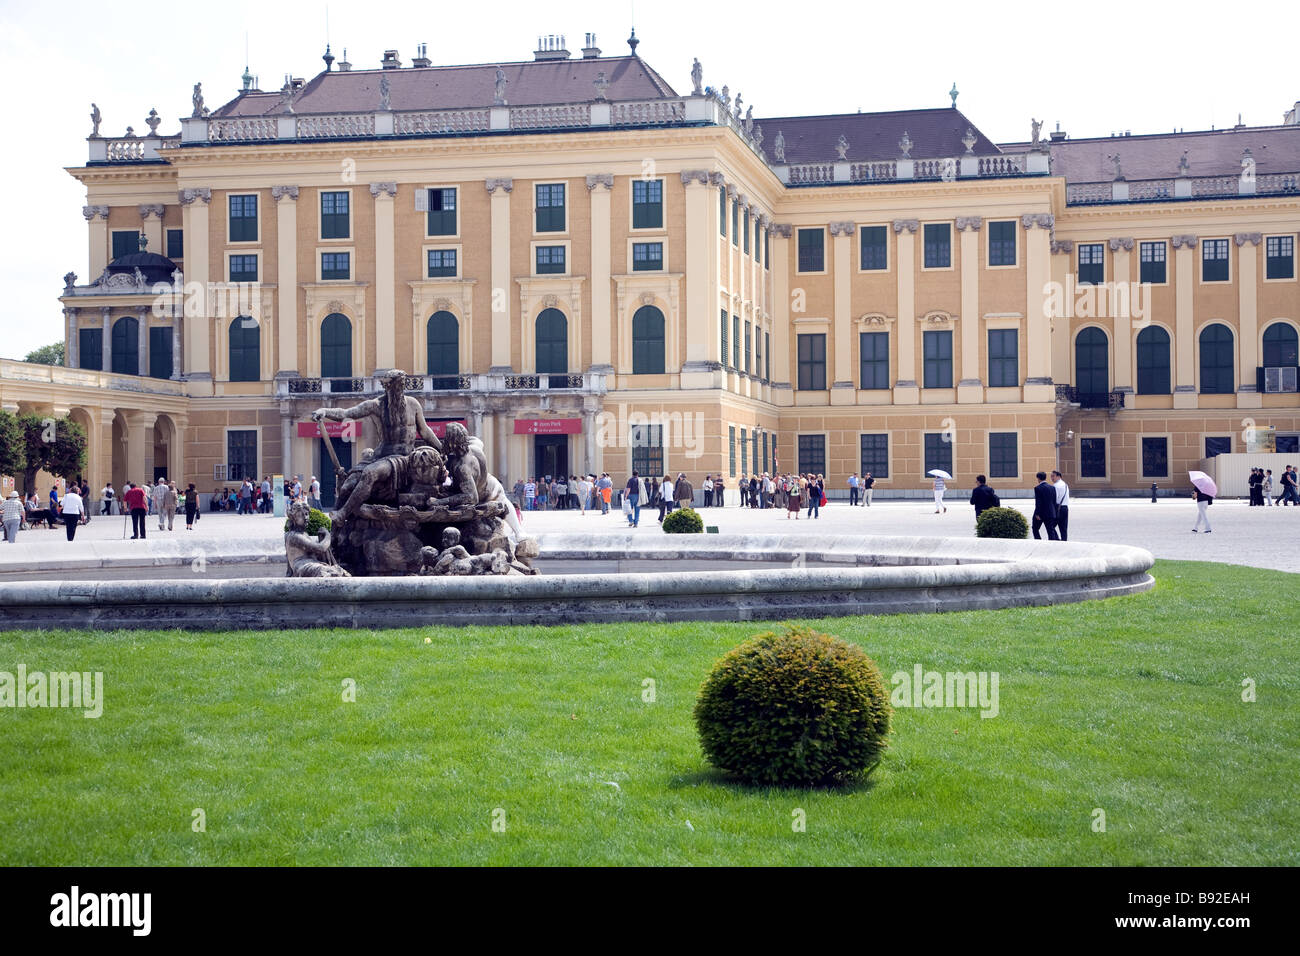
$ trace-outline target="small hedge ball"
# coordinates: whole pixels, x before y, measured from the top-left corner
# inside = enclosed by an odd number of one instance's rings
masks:
[[[310,508],[308,518],[306,532],[310,537],[318,537],[321,531],[331,530],[332,522],[328,514],[315,508]],[[289,531],[289,520],[286,516],[284,528],[285,533]]]
[[[670,512],[663,520],[663,532],[671,534],[690,534],[703,533],[704,527],[704,521],[697,512],[690,508],[681,508]]]
[[[750,639],[720,659],[702,687],[693,713],[705,756],[717,768],[755,785],[804,786],[846,782],[873,770],[886,750],[892,712],[886,683],[876,664],[859,648],[840,639],[802,627],[786,627],[783,633],[766,632]]]
[[[1029,525],[1024,516],[1016,509],[1004,507],[988,508],[980,514],[976,524],[976,537],[987,538],[1022,539],[1029,537]]]

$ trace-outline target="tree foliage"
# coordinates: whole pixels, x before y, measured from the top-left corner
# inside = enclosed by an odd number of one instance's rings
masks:
[[[24,471],[26,463],[26,446],[23,429],[17,416],[0,409],[0,474],[16,476]]]
[[[38,348],[28,353],[23,360],[29,363],[60,366],[65,366],[65,346],[63,342],[57,342],[52,344]]]
[[[23,449],[25,454],[24,475],[24,491],[35,491],[35,476],[38,471],[43,470],[55,477],[76,478],[83,474],[87,461],[87,438],[84,428],[69,417],[58,419],[33,415],[25,415],[18,419],[22,432]]]

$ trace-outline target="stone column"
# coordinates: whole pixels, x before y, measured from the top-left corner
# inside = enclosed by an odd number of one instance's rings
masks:
[[[376,363],[378,368],[392,368],[396,363],[396,341],[395,312],[394,201],[397,189],[396,182],[370,183],[370,190],[375,202],[376,338]]]
[[[109,244],[107,220],[110,208],[106,205],[88,205],[83,207],[82,213],[88,224],[89,254],[88,258],[89,268],[89,282],[93,283],[103,272],[108,262]]]
[[[104,372],[111,372],[113,367],[112,362],[112,331],[111,308],[104,305],[101,309],[102,319],[102,367]]]
[[[183,490],[188,482],[186,474],[185,433],[188,426],[188,418],[172,414],[171,418],[174,425],[174,432],[172,443],[169,447],[168,477],[176,481],[179,489]],[[194,476],[197,489],[199,485],[198,476]]]
[[[147,307],[139,307],[137,314],[137,346],[138,374],[142,377],[147,376],[150,371],[148,353],[148,323],[150,311]]]
[[[122,411],[126,427],[125,431],[126,447],[125,462],[127,479],[138,483],[151,482],[152,476],[152,436],[150,432],[157,420],[157,413],[138,410]]]
[[[1050,238],[1055,218],[1050,214],[1028,214],[1021,217],[1025,239],[1026,285],[1027,375],[1023,393],[1025,402],[1054,402],[1055,392],[1051,377],[1050,302],[1046,289],[1050,276]]]
[[[613,373],[612,358],[612,327],[610,305],[611,247],[611,193],[613,182],[613,173],[595,173],[586,175],[586,183],[589,193],[591,231],[591,286],[592,302],[591,335],[592,348],[591,371]]]
[[[291,471],[292,456],[292,448],[294,429],[294,423],[291,412],[287,412],[282,408],[281,413],[281,473],[287,477],[295,473]],[[327,467],[323,463],[322,468]]]
[[[183,301],[179,304],[173,303],[172,308],[172,364],[173,368],[171,378],[178,381],[182,376],[181,338],[182,330],[181,312],[183,311]]]
[[[1176,235],[1171,238],[1171,244],[1175,250],[1175,270],[1174,408],[1196,408],[1197,402],[1194,356],[1194,314],[1195,254],[1199,238],[1194,235]]]
[[[211,370],[209,341],[211,322],[209,315],[210,262],[209,245],[209,205],[211,201],[211,189],[207,187],[185,188],[179,191],[186,248],[186,285],[197,284],[201,306],[199,314],[185,316],[185,375],[192,382],[211,382]],[[206,388],[192,384],[188,390],[191,395],[212,395],[210,383]]]
[[[146,249],[150,252],[161,255],[166,255],[163,240],[163,230],[162,223],[164,212],[164,204],[140,204],[138,208],[141,221],[141,230],[145,235],[147,242]]]
[[[789,265],[790,241],[793,230],[790,224],[773,223],[771,227],[771,248],[773,284],[771,361],[775,404],[788,406],[793,405],[789,356],[792,336],[789,287]],[[713,334],[716,348],[720,347],[720,333],[715,323]],[[719,310],[716,305],[711,312],[716,324]]]
[[[77,309],[73,307],[65,307],[64,312],[67,330],[66,335],[65,362],[69,368],[79,368],[79,333],[77,321]]]
[[[954,222],[960,237],[960,304],[959,328],[961,339],[961,360],[960,377],[957,383],[957,399],[959,403],[981,403],[984,399],[980,357],[983,353],[980,340],[981,322],[979,299],[980,256],[979,244],[983,218],[976,216],[958,216]]]
[[[919,404],[920,394],[917,379],[915,313],[915,243],[920,221],[913,219],[892,221],[893,230],[897,237],[896,250],[898,317],[897,324],[897,365],[894,404]]]
[[[1108,296],[1108,309],[1113,302],[1116,306],[1112,319],[1113,323],[1114,373],[1113,390],[1133,394],[1134,374],[1132,312],[1131,302],[1120,299],[1118,295]],[[1133,288],[1127,284],[1131,281],[1131,251],[1135,241],[1131,237],[1109,238],[1109,246],[1112,252],[1113,276],[1114,288]]]
[[[512,280],[510,269],[510,205],[513,182],[512,178],[491,178],[484,182],[490,198],[491,274],[492,339],[490,372],[507,373],[512,371],[510,317]]]
[[[596,409],[589,407],[584,407],[582,414],[583,422],[584,450],[584,463],[581,475],[594,473],[596,466]]]
[[[1251,408],[1262,408],[1262,398],[1257,391],[1256,369],[1261,363],[1258,340],[1258,308],[1257,299],[1259,276],[1257,258],[1259,245],[1262,241],[1262,232],[1238,233],[1234,237],[1238,250],[1238,258],[1236,275],[1239,298],[1239,342],[1238,407]]]
[[[496,451],[495,460],[491,465],[490,471],[504,481],[509,475],[508,450],[508,443],[509,435],[512,424],[508,414],[502,408],[494,413],[495,445]]]
[[[300,187],[294,185],[272,186],[271,195],[275,206],[277,221],[277,260],[278,268],[276,298],[277,355],[276,370],[277,377],[294,377],[298,375],[297,256],[297,202]]]
[[[470,413],[470,421],[471,435],[481,437],[483,432],[484,414],[486,410],[485,406],[481,404],[476,403],[471,406]]]
[[[831,334],[834,357],[830,400],[832,405],[853,405],[857,399],[852,364],[852,319],[851,315],[852,239],[857,227],[853,221],[829,222],[829,231],[832,241],[833,310]]]

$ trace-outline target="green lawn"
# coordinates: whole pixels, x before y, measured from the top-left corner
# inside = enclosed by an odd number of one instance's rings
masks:
[[[0,633],[0,669],[103,671],[106,703],[98,721],[69,710],[0,710],[0,864],[1300,864],[1300,577],[1212,564],[1159,562],[1156,589],[1145,595],[1046,609],[824,620],[813,624],[861,645],[888,676],[899,670],[996,671],[1000,676],[1000,714],[985,720],[973,709],[899,709],[889,754],[867,783],[845,790],[756,790],[733,784],[710,769],[700,754],[690,714],[697,690],[715,659],[763,627],[754,623],[196,634],[152,632]],[[1256,681],[1258,701],[1242,702],[1242,679]],[[342,701],[344,678],[356,680],[356,702]],[[206,813],[206,832],[190,827],[195,807]],[[806,833],[791,829],[796,808],[806,814]],[[642,700],[645,679],[654,679],[655,701]],[[1106,832],[1092,829],[1097,808],[1105,811]],[[504,833],[492,829],[496,809],[504,810]]]

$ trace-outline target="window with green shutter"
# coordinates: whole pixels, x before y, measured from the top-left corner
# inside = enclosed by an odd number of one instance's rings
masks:
[[[229,242],[249,242],[258,240],[258,197],[254,194],[247,195],[232,195],[228,197],[229,219]]]
[[[255,382],[260,380],[260,326],[256,319],[246,316],[239,316],[232,320],[229,327],[228,346],[229,370],[229,380],[233,382]]]
[[[324,191],[320,194],[321,208],[321,238],[326,239],[350,238],[350,197],[348,191]]]
[[[891,388],[889,369],[889,332],[860,332],[860,389],[882,390]]]
[[[427,200],[427,236],[453,236],[458,234],[457,209],[457,189],[453,187],[428,189]]]
[[[634,229],[653,228],[661,228],[663,224],[663,179],[642,180],[637,179],[632,181],[633,220],[632,224]]]
[[[566,228],[566,186],[563,182],[555,184],[537,184],[536,189],[536,232],[564,232]]]
[[[632,324],[633,358],[633,374],[662,374],[666,371],[665,348],[665,320],[662,311],[653,306],[643,306],[634,314]]]

